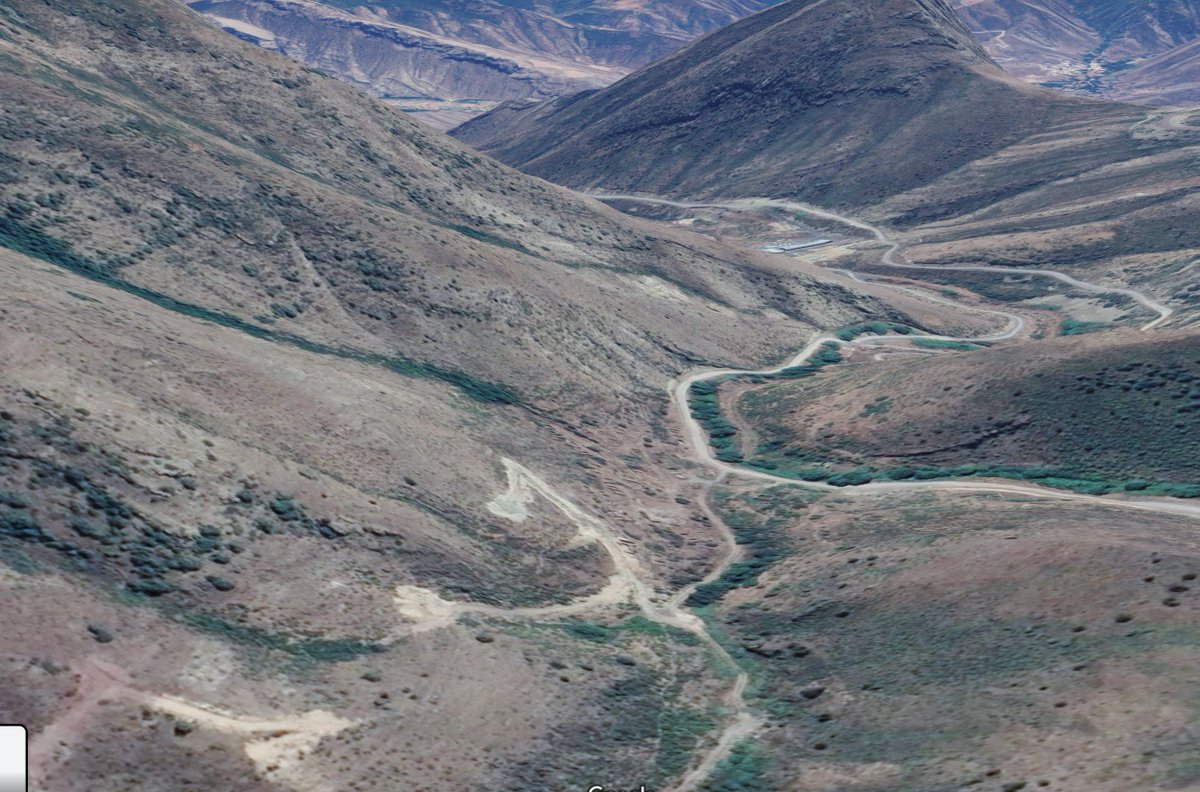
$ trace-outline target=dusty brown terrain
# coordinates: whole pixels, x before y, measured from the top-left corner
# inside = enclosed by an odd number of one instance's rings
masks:
[[[569,490],[584,498],[615,524],[628,525],[649,576],[655,553],[679,575],[703,574],[715,553],[685,499],[686,482],[616,475],[609,484],[590,483],[589,467],[653,465],[674,441],[647,439],[628,461],[596,455],[582,468],[561,442],[512,411],[469,408],[447,387],[401,377],[354,361],[322,358],[177,315],[115,290],[5,254],[3,472],[4,644],[4,717],[31,725],[37,790],[93,789],[99,775],[160,788],[204,788],[216,776],[250,789],[382,789],[399,782],[426,788],[526,777],[581,783],[599,773],[664,780],[680,774],[721,719],[712,710],[724,689],[690,634],[656,626],[621,604],[513,621],[488,615],[515,605],[550,604],[604,589],[613,561],[548,501],[532,498],[518,523],[490,507],[508,489],[499,453],[562,448],[559,462],[539,450],[541,465],[580,472]],[[420,602],[479,602],[489,607],[426,631]],[[674,743],[661,744],[659,715],[684,721]],[[627,730],[596,729],[595,722],[628,724]],[[638,501],[619,494],[636,482]]]
[[[4,122],[10,178],[3,186],[6,242],[29,252],[230,317],[261,333],[290,333],[321,344],[409,361],[435,379],[456,382],[485,400],[597,404],[594,391],[657,392],[661,376],[695,362],[733,355],[780,355],[798,330],[885,308],[851,290],[772,260],[741,254],[690,235],[640,225],[596,203],[512,171],[414,123],[345,85],[212,30],[188,10],[167,4],[85,5],[52,9],[30,0],[18,22],[7,22]],[[730,316],[732,323],[708,321],[712,315]]]
[[[1105,143],[1094,136],[1100,129],[1079,129],[1063,136],[1059,143],[1037,140],[974,165],[964,174],[890,199],[876,211],[905,225],[906,255],[913,261],[930,265],[976,265],[1056,269],[1098,282],[1129,285],[1172,303],[1183,316],[1195,315],[1195,269],[1200,243],[1194,235],[1197,195],[1192,163],[1195,141],[1192,111],[1150,111],[1128,125],[1115,125]],[[937,195],[941,201],[961,189],[955,182],[998,183],[1016,174],[1030,179],[1031,187],[981,210],[959,214],[950,209],[944,217],[927,217],[921,204]],[[1142,150],[1132,159],[1102,163],[1098,159],[1082,172],[1072,172],[1078,161],[1066,152],[1077,146],[1082,151]],[[1044,167],[1045,179],[1033,177],[1035,167]]]
[[[694,364],[780,356],[819,326],[905,312],[880,300],[881,291],[811,267],[741,252],[688,233],[649,225],[485,159],[337,82],[223,35],[186,10],[160,1],[54,5],[28,0],[3,15],[5,179],[0,233],[3,282],[0,545],[6,595],[1,716],[31,725],[36,790],[92,790],[102,776],[121,788],[211,788],[213,777],[244,789],[462,788],[490,784],[671,784],[707,757],[729,721],[733,678],[700,624],[675,601],[726,556],[667,410],[666,381]]]
[[[1151,105],[1195,105],[1200,99],[1196,76],[1200,75],[1200,61],[1196,57],[1196,41],[1200,33],[1200,4],[1190,1],[1163,3],[1150,0],[1131,2],[1124,0],[954,0],[955,9],[998,62],[1010,73],[1038,84],[1083,95],[1100,96]]]
[[[745,387],[729,405],[758,440],[748,456],[786,468],[831,465],[840,471],[865,466],[882,470],[931,468],[952,469],[960,465],[1009,466],[1016,470],[1056,472],[1061,478],[1083,477],[1145,491],[1150,482],[1200,485],[1192,444],[1197,397],[1191,384],[1199,380],[1195,332],[1127,333],[1090,335],[943,355],[906,357],[880,363],[864,355],[799,382]]]
[[[737,416],[738,394],[791,393],[794,407],[808,407],[794,386],[771,385],[772,378],[814,384],[810,397],[843,375],[867,385],[905,363],[908,382],[884,376],[875,398],[856,410],[860,424],[890,412],[892,399],[927,388],[924,406],[951,425],[978,405],[1007,409],[1009,387],[1027,387],[1012,399],[1067,438],[1073,434],[1090,462],[1122,461],[1139,469],[1154,468],[1153,450],[1175,451],[1166,422],[1140,398],[1156,389],[1177,423],[1186,412],[1192,335],[1157,331],[1173,314],[1140,294],[1122,294],[1160,314],[1136,331],[1071,342],[1028,342],[1047,328],[1012,298],[1024,289],[1017,274],[995,273],[983,311],[1003,300],[1011,328],[989,338],[1006,346],[988,352],[964,339],[872,338],[874,326],[853,343],[822,336],[777,369],[752,371],[701,370],[680,381],[674,391],[698,459],[739,487],[715,494],[720,514],[744,552],[734,564],[696,589],[686,601],[728,632],[727,643],[749,678],[746,706],[763,717],[761,728],[714,768],[712,788],[921,790],[970,788],[1175,789],[1194,784],[1194,760],[1183,736],[1187,715],[1172,713],[1160,722],[1158,706],[1126,708],[1130,696],[1150,685],[1168,702],[1194,649],[1159,645],[1133,648],[1156,661],[1170,652],[1176,667],[1147,669],[1110,640],[1112,630],[1129,639],[1160,632],[1121,631],[1121,626],[1145,617],[1190,629],[1195,619],[1171,615],[1186,604],[1196,572],[1184,571],[1164,582],[1153,573],[1138,580],[1161,588],[1140,597],[1129,574],[1132,546],[1150,552],[1149,564],[1193,565],[1190,527],[1200,512],[1195,502],[1144,495],[1200,495],[1196,486],[1127,481],[1108,497],[1062,491],[1113,492],[1098,480],[1028,475],[1022,484],[983,480],[931,481],[920,467],[873,483],[857,469],[812,485],[795,480],[816,478],[746,455],[747,466],[728,441],[775,445],[794,435],[794,427],[748,422]],[[1150,609],[1117,611],[1106,634],[1082,641],[1089,624],[1071,625],[1072,641],[1041,632],[1063,615],[1062,599],[1082,591],[1084,610],[1135,603]],[[1044,717],[1029,696],[1004,695],[991,680],[1019,689],[1030,672],[1039,678],[1038,695],[1059,687],[1088,698],[1085,718]],[[891,537],[929,562],[911,593],[880,578],[879,566],[910,562],[877,553],[894,547]],[[827,410],[807,417],[836,454],[873,437]],[[936,376],[955,357],[990,360],[986,370],[954,372],[948,382],[985,391],[957,401],[947,380]],[[1163,740],[1165,762],[1132,766],[1128,746]],[[904,271],[899,245],[862,254],[883,270]],[[1079,690],[1064,679],[1101,663],[1106,669]],[[983,527],[1012,531],[993,545],[974,540]],[[1112,520],[1113,531],[1098,539],[1090,509]],[[953,550],[932,559],[928,550],[948,533]],[[1063,396],[1064,374],[1081,374],[1077,393]],[[984,474],[984,465],[971,463],[971,471],[941,469],[933,476]],[[1005,547],[1029,535],[1037,539],[1006,560]],[[793,418],[772,401],[763,417]],[[1005,502],[1029,504],[1008,522]],[[1122,409],[1141,423],[1114,428]],[[860,595],[854,595],[854,570],[867,573]],[[1100,585],[1081,579],[1097,569],[1108,575]],[[930,581],[944,569],[949,577],[942,592]],[[1110,414],[1087,416],[1104,399]],[[1056,538],[1042,535],[1045,526],[1066,529]],[[844,217],[841,224],[871,230],[870,225]],[[835,522],[831,532],[818,529],[828,516]],[[1060,698],[1052,710],[1068,709],[1071,700]]]
[[[1096,507],[1074,507],[1014,497],[832,494],[812,502],[785,488],[729,489],[718,494],[721,509],[749,545],[772,550],[766,564],[711,609],[711,618],[727,631],[727,640],[758,682],[750,701],[768,713],[768,724],[723,780],[758,784],[757,788],[801,790],[1112,790],[1186,789],[1198,782],[1189,725],[1194,719],[1197,608],[1193,581],[1199,572],[1193,522]]]
[[[935,489],[820,490],[717,464],[686,404],[688,389],[718,366],[786,366],[800,348],[820,354],[825,334],[873,322],[1012,345],[984,351],[891,350],[858,343],[833,374],[896,370],[895,388],[925,388],[929,369],[997,355],[985,372],[951,371],[983,382],[1024,353],[1056,372],[1076,347],[1108,368],[1177,347],[1182,362],[1191,338],[1155,329],[1189,315],[1127,291],[1038,306],[1018,282],[920,286],[920,270],[899,270],[904,247],[872,224],[785,202],[676,210],[669,224],[638,220],[495,163],[332,80],[221,34],[184,9],[154,0],[53,4],[24,0],[0,14],[5,172],[0,230],[0,588],[0,718],[29,723],[37,791],[112,789],[372,790],[489,788],[810,789],[918,790],[1033,786],[1110,790],[1182,788],[1196,779],[1186,731],[1192,688],[1192,511],[1019,488],[992,496]],[[1088,312],[1141,329],[1139,336],[1029,343],[1055,330],[1053,315],[1093,321]],[[833,237],[828,249],[791,258],[743,251],[799,232]],[[744,411],[737,419],[749,450],[772,440]],[[1142,125],[1152,135],[1176,135],[1167,118]]]

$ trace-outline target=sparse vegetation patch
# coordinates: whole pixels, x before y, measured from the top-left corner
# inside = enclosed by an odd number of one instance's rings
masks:
[[[76,254],[67,243],[46,234],[40,228],[23,222],[10,214],[0,216],[0,245],[42,259],[75,273],[187,316],[221,325],[260,339],[283,343],[317,354],[346,358],[385,368],[405,376],[440,380],[454,386],[468,396],[481,402],[507,405],[520,403],[518,395],[507,386],[479,380],[463,372],[398,356],[390,356],[333,346],[308,339],[292,333],[258,325],[227,313],[184,302],[120,278],[113,269]],[[273,309],[277,317],[294,317],[297,313],[290,307],[278,305]]]

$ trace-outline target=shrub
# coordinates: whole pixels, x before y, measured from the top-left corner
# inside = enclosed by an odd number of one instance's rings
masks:
[[[609,627],[592,622],[582,621],[569,621],[560,626],[569,634],[577,638],[598,643],[607,643],[612,639],[613,631]]]
[[[22,494],[10,491],[0,490],[0,504],[15,509],[24,509],[28,508],[30,504],[27,498]]]
[[[885,335],[889,334],[908,335],[914,332],[913,328],[906,325],[882,321],[873,321],[848,326],[837,331],[834,335],[842,341],[850,341],[858,337],[866,335]]]
[[[303,516],[301,510],[294,502],[291,497],[280,494],[270,504],[270,509],[274,513],[282,520],[286,522],[298,521]]]
[[[1109,329],[1110,325],[1100,322],[1089,322],[1070,319],[1066,319],[1060,325],[1059,336],[1068,336],[1096,332]]]
[[[347,662],[368,655],[386,652],[388,647],[379,643],[357,639],[299,640],[289,635],[267,632],[254,627],[228,622],[210,614],[187,612],[179,614],[179,620],[191,627],[215,634],[232,641],[269,650],[280,651],[304,659],[325,662]]]
[[[869,483],[874,479],[874,474],[872,470],[859,468],[861,469],[839,473],[829,476],[827,483],[833,486],[841,487],[852,486],[858,486]]]
[[[206,579],[209,584],[218,591],[223,592],[231,591],[235,588],[235,584],[231,581],[225,578],[217,576],[207,576]]]
[[[974,351],[983,348],[982,344],[941,339],[921,338],[920,337],[912,339],[912,344],[918,347],[930,349],[956,351]]]
[[[705,792],[749,792],[768,788],[764,775],[767,765],[763,749],[758,743],[746,741],[739,744],[732,749],[729,756],[715,767],[710,778],[701,789]]]
[[[22,511],[18,512],[8,511],[0,511],[0,534],[24,541],[30,541],[47,543],[53,540],[32,517]]]
[[[126,585],[130,591],[150,597],[157,597],[162,596],[175,590],[175,586],[159,577],[150,577],[129,581]]]
[[[80,519],[74,519],[71,524],[71,528],[79,535],[90,539],[101,540],[108,537],[109,533],[107,529],[96,525],[86,520]]]
[[[478,380],[465,373],[429,363],[332,346],[249,322],[240,317],[182,301],[125,280],[108,267],[75,253],[65,241],[46,235],[41,229],[10,214],[0,216],[0,245],[45,261],[180,314],[233,329],[255,338],[288,344],[312,353],[356,360],[386,368],[404,376],[436,379],[457,387],[469,397],[481,402],[514,405],[520,403],[518,395],[505,385]],[[291,306],[272,306],[285,314],[296,309]]]

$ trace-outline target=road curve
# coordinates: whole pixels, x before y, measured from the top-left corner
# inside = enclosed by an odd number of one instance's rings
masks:
[[[503,459],[509,489],[488,504],[494,514],[520,521],[526,501],[541,495],[577,526],[579,540],[600,543],[615,566],[607,585],[600,591],[567,603],[540,607],[504,608],[478,603],[438,602],[442,608],[411,632],[446,626],[468,613],[503,618],[537,618],[574,613],[632,600],[649,620],[688,631],[700,638],[716,657],[735,671],[734,683],[722,699],[733,714],[714,746],[704,753],[673,789],[677,792],[694,792],[709,778],[716,767],[742,741],[753,736],[763,723],[744,698],[750,677],[711,633],[705,623],[683,605],[697,587],[720,577],[742,555],[733,533],[711,507],[708,492],[727,477],[735,476],[773,483],[823,490],[882,491],[896,489],[989,492],[1088,502],[1200,518],[1200,507],[1164,499],[1119,500],[1053,490],[1034,486],[985,481],[876,482],[853,488],[838,488],[828,484],[803,482],[762,471],[723,463],[713,456],[703,429],[691,415],[687,397],[693,383],[733,375],[768,375],[805,362],[825,344],[869,346],[912,336],[874,336],[847,342],[823,334],[810,340],[800,352],[775,368],[763,370],[706,369],[671,382],[668,388],[693,459],[716,473],[705,485],[706,495],[700,502],[714,527],[721,532],[726,551],[704,579],[680,589],[664,601],[649,583],[639,561],[604,522],[584,512],[533,472],[511,459]],[[1143,329],[1150,329],[1171,317],[1171,310],[1134,291],[1095,286],[1052,271],[978,267],[927,267],[896,262],[901,244],[890,239],[881,230],[861,221],[799,203],[761,199],[722,203],[687,203],[638,196],[593,194],[598,199],[623,199],[688,208],[714,207],[736,209],[770,205],[803,212],[865,230],[887,247],[880,260],[888,266],[918,269],[945,269],[1042,274],[1093,292],[1112,292],[1126,294],[1161,315]],[[985,342],[1012,339],[1024,331],[1024,319],[1016,314],[970,306],[922,293],[918,296],[966,311],[1001,316],[1007,320],[1007,327],[995,335],[972,338],[922,336],[941,340]],[[846,271],[846,276],[863,281],[862,276]],[[900,291],[912,291],[901,286],[887,286]]]
[[[808,343],[800,353],[778,367],[762,370],[708,369],[693,373],[672,382],[670,390],[673,404],[681,417],[683,429],[694,459],[720,474],[720,478],[734,476],[825,491],[848,493],[901,490],[920,491],[948,491],[1013,494],[1039,498],[1091,503],[1113,507],[1200,518],[1200,504],[1171,498],[1132,498],[1090,495],[1027,484],[988,480],[879,481],[856,486],[839,487],[822,482],[808,482],[782,476],[765,471],[719,461],[713,454],[704,430],[691,415],[688,400],[689,390],[694,383],[730,376],[767,376],[806,362],[827,342],[845,346],[868,346],[876,337],[846,342],[831,336],[819,336]],[[912,338],[908,336],[889,336],[896,339]],[[946,339],[966,341],[970,339]]]
[[[1094,503],[1115,507],[1200,518],[1200,504],[1169,498],[1133,498],[1088,495],[1032,485],[991,481],[919,481],[873,482],[852,487],[838,487],[821,482],[804,482],[763,471],[723,462],[714,457],[703,429],[691,415],[687,394],[694,383],[730,376],[766,376],[805,363],[827,342],[843,346],[868,346],[886,339],[904,339],[912,336],[872,336],[846,342],[828,335],[814,338],[796,355],[776,367],[762,370],[707,369],[694,372],[672,382],[669,390],[694,459],[718,473],[721,478],[732,475],[775,483],[802,486],[820,490],[866,492],[893,490],[933,490],[1017,494],[1033,497]],[[802,211],[867,231],[889,247],[881,256],[881,263],[891,266],[921,269],[943,269],[994,272],[1008,271],[1026,274],[1043,274],[1089,290],[1125,294],[1159,313],[1160,318],[1142,327],[1145,332],[1169,318],[1174,311],[1135,291],[1096,286],[1053,271],[1012,268],[922,266],[897,263],[894,258],[901,246],[880,229],[862,221],[799,203],[769,199],[746,199],[730,202],[687,203],[655,198],[599,193],[592,196],[602,199],[632,200],[690,208],[710,207],[737,208],[770,205]],[[983,338],[958,338],[943,336],[922,336],[952,341],[983,342],[1010,339],[1020,332],[1022,319],[1014,314],[963,305],[936,297],[938,301],[960,308],[1008,317],[1010,325],[1006,332]],[[860,276],[847,272],[852,277],[861,280]]]
[[[507,489],[488,504],[489,510],[497,516],[519,522],[526,518],[525,505],[540,495],[576,526],[577,541],[598,543],[610,557],[614,568],[604,589],[568,602],[549,606],[506,608],[480,603],[443,600],[431,590],[415,589],[436,607],[421,615],[385,644],[409,635],[449,626],[463,615],[479,615],[507,619],[534,619],[568,615],[633,601],[648,620],[686,631],[698,637],[719,660],[734,672],[734,682],[723,697],[723,703],[734,714],[713,748],[703,754],[686,776],[674,787],[675,792],[692,792],[707,779],[716,765],[733,747],[758,729],[763,723],[747,704],[744,695],[750,677],[711,633],[704,621],[683,605],[698,586],[716,579],[742,555],[731,531],[703,498],[702,506],[713,524],[722,533],[726,552],[705,578],[675,592],[664,600],[654,589],[638,557],[631,552],[605,522],[583,511],[532,471],[509,458],[502,458],[507,478]],[[402,587],[410,592],[416,587]]]
[[[768,207],[804,212],[813,216],[847,225],[869,233],[888,247],[879,261],[886,266],[906,269],[1019,274],[1048,277],[1087,292],[1101,294],[1117,294],[1130,298],[1159,316],[1140,329],[1150,330],[1168,321],[1174,313],[1173,309],[1142,293],[1131,289],[1093,284],[1053,270],[1020,268],[1014,267],[954,265],[948,266],[922,265],[899,261],[895,258],[902,244],[893,240],[880,228],[860,220],[802,203],[776,199],[760,198],[737,199],[723,202],[684,202],[625,194],[603,193],[587,193],[597,200],[621,200],[682,208],[720,208],[740,210]]]

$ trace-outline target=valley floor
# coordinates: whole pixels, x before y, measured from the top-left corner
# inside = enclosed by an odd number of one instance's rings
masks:
[[[847,338],[844,334],[817,336],[792,358],[773,368],[752,370],[712,369],[695,372],[671,384],[673,408],[683,427],[693,460],[711,471],[708,498],[717,490],[722,493],[712,507],[721,512],[721,501],[729,499],[731,491],[743,500],[755,498],[765,485],[776,498],[788,487],[803,493],[806,500],[837,497],[839,502],[861,504],[856,510],[884,507],[891,502],[904,502],[912,494],[923,494],[938,501],[954,498],[1000,499],[1014,503],[1043,503],[1047,509],[1061,509],[1066,515],[1079,508],[1097,509],[1101,512],[1144,514],[1149,519],[1200,520],[1200,503],[1170,498],[1089,495],[1025,483],[1010,483],[984,477],[978,480],[874,481],[832,484],[776,474],[762,468],[722,459],[717,442],[711,445],[709,431],[692,402],[698,384],[767,380],[803,369],[815,359],[840,347],[843,356],[852,350],[881,353],[878,358],[896,354],[938,354],[938,344],[949,350],[986,347],[999,342],[1029,343],[1030,334],[1044,324],[1035,315],[993,309],[933,295],[933,288],[926,289],[917,284],[924,298],[960,310],[990,314],[1005,322],[1004,328],[987,336],[957,337],[886,333]],[[1036,276],[1056,280],[1081,293],[1125,296],[1152,315],[1139,325],[1141,333],[1150,333],[1171,321],[1174,311],[1154,298],[1130,289],[1088,283],[1062,273],[1046,270],[990,269],[982,267],[918,267],[897,259],[902,248],[880,229],[857,220],[801,204],[762,199],[717,203],[687,203],[658,198],[600,193],[598,199],[634,204],[645,203],[687,210],[722,209],[743,211],[765,208],[780,208],[806,216],[845,224],[868,233],[885,248],[878,255],[882,267],[906,269],[933,269],[986,272],[994,276]],[[761,729],[762,724],[781,719],[777,712],[760,720],[753,737],[746,733],[755,721],[755,706],[769,708],[771,703],[751,697],[748,707],[739,711],[720,743],[679,789],[692,789],[700,773],[717,772],[710,789],[741,788],[732,780],[745,773],[768,773],[762,768],[774,763],[775,783],[788,778],[788,789],[827,788],[795,782],[812,771],[801,762],[760,758],[762,766],[752,770],[742,765],[755,764],[746,758],[760,741],[771,741]],[[831,776],[843,778],[847,789],[876,789],[871,779],[844,775],[844,769]],[[753,647],[738,656],[754,658],[749,662],[743,661],[743,668],[755,668],[762,657],[771,658],[788,652],[765,652]],[[795,586],[783,574],[776,576],[767,596],[774,596]],[[728,640],[727,630],[734,629],[729,620],[722,620],[708,603],[700,610],[721,623],[720,632]],[[750,560],[764,549],[743,537],[735,528],[731,533],[749,550]],[[725,587],[726,593],[755,582],[751,600],[765,585],[753,579]],[[1079,786],[1054,783],[1055,788],[1080,789],[1088,788],[1121,789],[1120,785]],[[984,512],[1005,513],[1006,507],[984,501],[979,505]],[[719,580],[730,571],[726,563],[711,580]],[[1004,789],[1024,789],[1025,782],[1010,782]],[[877,552],[870,545],[860,548],[859,553]],[[1187,591],[1189,586],[1175,586],[1171,591]],[[1179,603],[1168,598],[1167,605],[1177,607]],[[784,718],[777,725],[784,728],[789,718]],[[747,560],[744,556],[738,560],[741,567]],[[889,771],[894,779],[903,774]],[[912,293],[912,287],[896,286]],[[1118,615],[1117,623],[1129,620]],[[887,789],[915,788],[907,785]],[[979,779],[994,775],[990,770]],[[1038,786],[1051,786],[1046,779]],[[816,750],[828,750],[821,743]]]
[[[341,628],[342,644],[311,649],[293,688],[233,683],[228,671],[208,686],[216,700],[230,701],[228,683],[253,691],[240,711],[175,694],[171,680],[145,668],[131,672],[76,648],[83,660],[58,705],[26,715],[41,727],[33,751],[37,789],[58,789],[61,777],[114,769],[78,743],[101,715],[154,725],[166,746],[200,729],[221,751],[231,776],[251,771],[272,789],[323,789],[347,775],[360,739],[375,747],[397,728],[391,708],[407,706],[381,693],[369,708],[352,701],[363,681],[380,686],[371,656],[403,643],[413,657],[386,675],[406,679],[405,694],[455,702],[401,715],[429,719],[430,737],[451,734],[465,746],[480,735],[462,726],[470,686],[444,664],[429,683],[428,656],[447,653],[490,677],[522,680],[510,691],[496,691],[489,706],[512,707],[546,685],[599,675],[544,712],[522,708],[522,727],[487,737],[501,752],[541,739],[538,728],[577,728],[570,706],[603,713],[594,696],[638,682],[645,690],[626,701],[645,708],[658,695],[655,752],[658,782],[676,790],[782,789],[927,790],[1000,779],[1014,790],[1031,778],[1065,790],[1154,789],[1194,773],[1181,729],[1191,710],[1139,714],[1136,729],[1111,725],[1130,693],[1111,679],[1137,677],[1164,697],[1200,694],[1200,684],[1173,676],[1200,648],[1200,603],[1186,599],[1200,556],[1192,539],[1200,503],[1177,499],[1096,495],[986,478],[847,482],[806,481],[726,458],[693,404],[697,386],[809,374],[840,359],[933,359],[993,345],[1020,345],[1054,328],[1059,315],[1028,300],[1000,308],[970,292],[847,269],[847,276],[922,305],[949,326],[991,328],[960,336],[870,326],[814,335],[800,351],[772,369],[701,369],[670,383],[670,409],[685,442],[679,473],[716,549],[705,575],[684,585],[666,587],[610,522],[512,456],[499,459],[508,480],[485,505],[492,516],[517,526],[554,524],[556,552],[599,550],[603,583],[547,604],[528,605],[459,600],[409,581],[395,584],[391,602],[362,607],[340,599],[345,584],[328,589],[339,610],[358,614]],[[868,233],[867,248],[852,239],[801,255],[847,267],[864,258],[883,268],[908,270],[900,244],[869,224],[804,205],[757,200],[716,207],[619,196],[681,209],[775,210]],[[109,300],[167,339],[188,321],[138,309],[130,296],[61,273],[18,290],[26,307],[61,290],[92,312],[110,313]],[[198,648],[173,612],[145,607],[136,631],[156,639],[199,679],[223,662],[220,643]],[[1151,336],[1175,318],[1170,307],[1139,293],[1042,270],[1030,274],[1060,282],[1084,302],[1098,294],[1129,298],[1126,323]],[[1148,765],[1078,766],[1065,776],[1059,752],[1078,745],[1090,728],[1110,750],[1139,751],[1151,735],[1169,734],[1164,747]],[[1002,696],[989,704],[992,720],[970,722],[968,699],[1032,681],[1080,701],[1024,717],[1021,703]],[[3,586],[29,595],[9,618],[27,624],[76,588],[13,572]],[[530,775],[582,772],[552,765],[583,749],[552,746],[527,759]],[[1133,590],[1132,566],[1162,563],[1180,580],[1137,572],[1136,580],[1169,586],[1160,602]],[[386,771],[397,782],[464,772],[439,765],[420,769],[400,763]],[[1041,631],[1102,636],[1091,643],[1056,636],[1052,649],[1004,637]],[[277,648],[299,642],[223,621],[219,629]],[[236,564],[268,577],[282,572],[270,554],[253,549]],[[965,547],[992,559],[1013,577],[969,574]],[[1049,574],[1062,574],[1075,586],[1028,598],[1008,585],[1041,586]],[[329,360],[331,380],[372,377],[360,362]],[[1086,537],[1097,576],[1075,579],[1079,537]],[[520,670],[532,641],[557,658],[545,668]],[[336,554],[330,561],[331,582],[370,561]],[[212,328],[202,355],[229,354],[228,329]],[[887,650],[914,664],[912,680],[900,681]],[[316,652],[339,652],[335,671],[314,671]],[[289,531],[290,500],[275,498],[270,507]],[[902,732],[915,729],[926,734],[901,757]],[[112,602],[100,620],[123,624],[122,605]],[[302,476],[325,487],[344,485],[311,470]],[[16,685],[40,670],[8,669]],[[626,770],[645,765],[630,743]],[[1024,747],[1018,755],[1003,745],[1016,734]],[[271,475],[277,483],[296,478],[283,467]],[[331,673],[342,688],[322,693]],[[939,626],[922,622],[925,613],[938,613]],[[598,643],[580,652],[578,636]],[[15,565],[39,565],[18,553]],[[302,524],[332,526],[303,515]],[[29,356],[20,343],[7,354]]]

